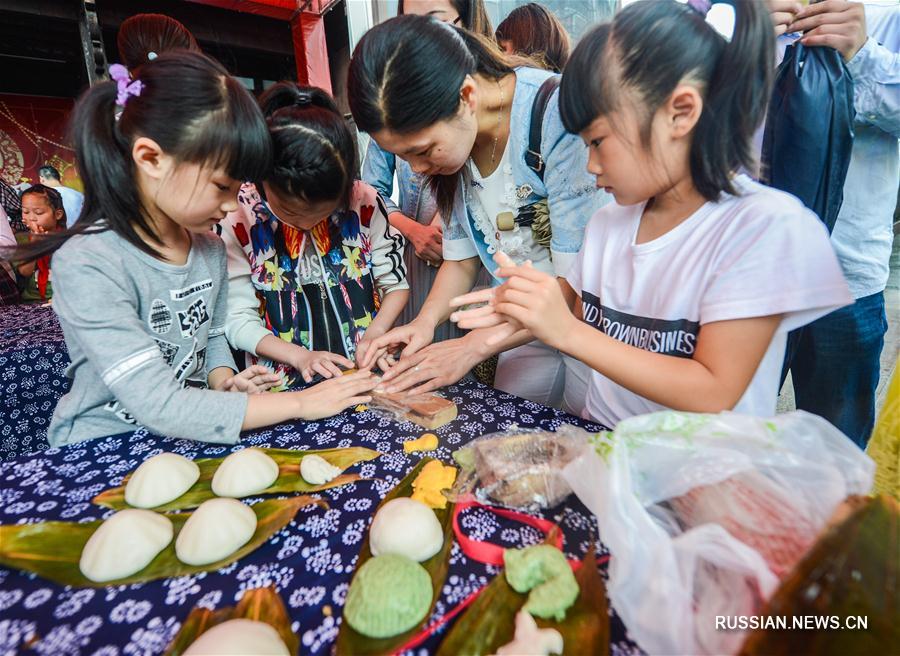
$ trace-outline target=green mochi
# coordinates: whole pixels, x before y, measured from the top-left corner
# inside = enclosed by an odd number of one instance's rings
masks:
[[[524,608],[532,616],[559,621],[564,620],[567,609],[573,605],[579,594],[579,587],[571,568],[561,550],[549,545],[537,545],[523,549],[511,549],[504,552],[505,575],[508,582],[515,591],[521,593],[530,592]]]
[[[362,635],[373,638],[386,638],[398,635],[414,627],[424,619],[430,610],[433,596],[431,577],[421,565],[405,557],[394,554],[384,554],[370,559],[362,565],[353,580],[347,595],[343,616],[352,628]]]

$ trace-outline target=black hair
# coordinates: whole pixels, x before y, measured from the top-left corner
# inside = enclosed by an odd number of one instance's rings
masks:
[[[280,82],[269,89],[261,96],[259,103],[266,118],[272,140],[273,152],[272,166],[263,180],[287,194],[310,202],[339,200],[339,209],[349,209],[352,190],[358,171],[358,157],[355,139],[349,125],[328,93],[317,87],[300,86],[292,82]]]
[[[458,26],[492,40],[494,37],[494,31],[483,0],[448,0],[459,16],[457,24]],[[399,0],[398,5],[398,15],[404,15],[404,0]]]
[[[385,129],[402,134],[410,134],[455,116],[461,107],[460,91],[467,75],[479,74],[494,81],[514,72],[515,66],[531,64],[527,59],[505,56],[493,41],[426,16],[404,15],[377,25],[364,34],[354,50],[348,73],[348,95],[351,112],[359,129],[370,134]],[[443,216],[449,217],[459,179],[458,174],[447,176],[435,176],[430,180]]]
[[[191,32],[181,22],[162,14],[144,13],[131,16],[120,25],[117,37],[117,46],[122,63],[129,69],[135,68],[149,61],[150,52],[158,56],[166,52],[179,49],[200,52],[200,48]]]
[[[515,8],[498,26],[495,34],[497,42],[509,41],[514,51],[530,57],[542,68],[558,73],[562,71],[568,59],[571,48],[568,32],[554,13],[542,5],[533,2]]]
[[[66,216],[62,196],[56,189],[42,184],[35,184],[24,190],[21,194],[22,200],[27,195],[31,194],[44,196],[54,212],[61,210],[63,211],[63,216],[58,222],[65,223]]]
[[[656,111],[682,80],[693,80],[703,86],[704,102],[702,112],[694,129],[690,155],[690,169],[695,187],[706,199],[715,200],[721,192],[735,194],[732,175],[742,167],[754,168],[752,136],[764,117],[772,84],[774,64],[774,42],[770,17],[764,3],[753,0],[730,0],[735,12],[734,32],[730,43],[705,22],[704,16],[689,6],[670,0],[641,0],[623,9],[611,23],[598,26],[585,35],[572,54],[563,76],[560,91],[560,110],[564,125],[571,132],[579,133],[598,117],[608,115],[620,108],[624,102],[633,102],[642,118],[641,139],[646,147],[650,141],[650,124]]]
[[[86,91],[76,104],[70,124],[70,138],[75,148],[77,166],[85,183],[84,205],[78,222],[70,229],[42,237],[24,246],[11,250],[9,259],[31,260],[53,251],[73,235],[111,230],[144,252],[157,256],[158,252],[139,235],[141,231],[156,243],[161,243],[147,220],[147,208],[143,207],[135,178],[132,144],[141,136],[152,139],[179,163],[196,163],[222,169],[234,180],[260,179],[269,166],[271,151],[270,138],[261,112],[251,94],[217,62],[199,53],[181,51],[165,54],[141,67],[140,81],[143,86],[140,95],[128,97],[124,110],[117,106],[117,83],[110,81],[98,83]]]
[[[54,167],[48,164],[45,164],[39,168],[39,175],[46,178],[51,178],[57,180],[61,180],[61,175],[59,171]]]

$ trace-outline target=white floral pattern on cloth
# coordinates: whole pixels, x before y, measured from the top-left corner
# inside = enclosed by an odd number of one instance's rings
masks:
[[[418,461],[421,454],[404,454],[401,443],[422,433],[415,425],[390,421],[369,411],[347,413],[318,422],[283,424],[243,435],[241,447],[252,446],[303,449],[357,445],[384,451],[384,456],[359,468],[370,479],[321,493],[330,508],[306,507],[290,524],[254,553],[218,571],[146,583],[97,589],[66,588],[25,573],[0,568],[0,656],[20,653],[119,656],[162,654],[194,605],[210,608],[234,604],[248,588],[275,584],[284,600],[305,654],[329,654],[340,627],[340,614],[364,535],[377,504]],[[166,450],[192,458],[223,456],[236,448],[153,436],[141,429],[134,432],[14,457],[0,464],[0,524],[10,524],[52,520],[86,521],[105,518],[112,512],[89,502],[97,492],[121,483],[124,476],[147,458]],[[466,380],[443,391],[459,405],[458,421],[437,430],[442,445],[432,455],[449,462],[452,451],[477,436],[516,425],[554,429],[565,423],[592,426],[587,422]],[[471,561],[454,545],[449,573],[433,616],[443,614],[498,573],[498,569]],[[514,547],[539,541],[537,532],[479,509],[469,509],[460,519],[466,533]],[[596,523],[576,499],[570,498],[566,504],[544,514],[564,528],[568,556],[579,558],[596,539]],[[612,617],[612,653],[641,654],[613,612]],[[433,653],[445,630],[416,650],[416,654]]]
[[[49,447],[46,436],[56,403],[70,386],[64,372],[70,363],[61,328],[50,305],[18,305],[4,307],[0,313],[0,415],[0,461],[9,460],[23,454],[40,451]]]

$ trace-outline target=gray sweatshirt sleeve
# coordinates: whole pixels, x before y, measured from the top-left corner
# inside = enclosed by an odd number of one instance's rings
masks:
[[[53,260],[54,280],[54,308],[64,328],[67,341],[74,341],[100,376],[93,384],[105,386],[138,422],[157,434],[194,440],[232,444],[237,442],[247,407],[247,394],[184,388],[177,382],[173,371],[166,363],[156,343],[146,331],[138,314],[136,292],[131,287],[126,276],[121,276],[109,262],[91,259],[90,254],[70,249],[56,253]]]
[[[236,372],[239,370],[234,361],[226,336],[226,323],[228,315],[228,280],[227,261],[224,243],[220,241],[216,243],[215,253],[215,267],[219,274],[216,284],[216,298],[211,320],[211,327],[208,335],[207,348],[207,373],[219,367],[226,367]]]

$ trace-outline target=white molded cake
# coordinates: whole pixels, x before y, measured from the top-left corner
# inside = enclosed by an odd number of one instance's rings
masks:
[[[231,555],[250,540],[256,530],[257,518],[252,508],[235,499],[225,498],[215,498],[204,502],[191,514],[177,537],[175,548],[178,559],[188,565],[199,566],[217,562]]]
[[[241,618],[226,621],[213,627],[205,632],[184,651],[184,656],[246,656],[251,654],[255,656],[290,656],[290,652],[273,626],[267,623]]]
[[[311,485],[323,485],[330,482],[341,473],[341,469],[331,464],[327,460],[316,454],[305,455],[301,460],[300,469],[301,476],[305,481]]]
[[[125,490],[125,499],[128,504],[137,508],[154,508],[168,503],[178,498],[194,485],[200,476],[199,467],[191,460],[175,453],[161,453],[144,461],[130,477]]]
[[[172,540],[174,533],[172,522],[165,516],[148,510],[136,509],[125,509],[111,516],[91,535],[82,551],[79,566],[83,576],[95,582],[105,582],[126,578],[143,570]]]
[[[438,553],[443,545],[444,539],[442,527],[433,510],[423,503],[406,497],[394,499],[383,505],[375,515],[370,530],[370,549],[373,555],[394,554],[404,556],[416,562],[423,562]]]
[[[212,489],[215,494],[222,497],[240,498],[261,492],[272,485],[277,480],[279,473],[279,466],[275,461],[261,450],[254,448],[248,448],[236,452],[226,457],[216,471],[212,481]]]

